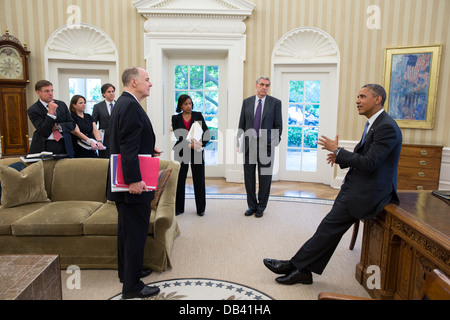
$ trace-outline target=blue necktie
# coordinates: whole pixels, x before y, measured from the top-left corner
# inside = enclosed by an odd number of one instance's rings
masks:
[[[110,103],[111,110],[111,114],[112,112],[114,107],[113,103]]]
[[[368,129],[370,123],[368,122],[370,121],[367,121],[365,127],[363,135],[361,142],[361,144],[364,143],[365,138],[367,133],[367,129]]]
[[[256,133],[256,137],[259,137],[259,133],[261,125],[262,104],[262,100],[260,99],[256,110],[254,122],[254,129]]]

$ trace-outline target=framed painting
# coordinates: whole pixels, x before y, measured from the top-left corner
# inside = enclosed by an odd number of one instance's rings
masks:
[[[389,115],[396,120],[400,128],[433,129],[434,123],[441,53],[442,45],[436,45],[434,46],[420,46],[410,47],[388,48],[385,51],[385,65],[384,84],[387,94],[387,98],[385,108]]]

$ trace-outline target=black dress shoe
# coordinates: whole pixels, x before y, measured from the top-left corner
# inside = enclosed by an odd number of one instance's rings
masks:
[[[263,262],[266,267],[273,272],[277,274],[288,274],[297,269],[288,261],[284,260],[266,259],[264,259]]]
[[[245,212],[245,216],[249,216],[253,215],[256,211],[249,209]]]
[[[196,213],[200,216],[204,216],[205,214],[205,212]]]
[[[313,283],[312,274],[311,272],[302,272],[296,269],[296,270],[285,276],[276,278],[276,281],[281,284],[287,285],[291,285],[299,283],[304,284],[311,284]]]
[[[152,269],[146,269],[142,271],[140,278],[144,278],[150,275],[151,275],[152,271]]]
[[[145,286],[144,288],[139,291],[135,292],[127,293],[123,293],[122,295],[122,299],[128,299],[141,298],[145,298],[153,296],[159,293],[160,291],[161,290],[157,287],[149,286]]]
[[[260,218],[263,217],[264,214],[263,211],[256,211],[255,216],[256,218]]]

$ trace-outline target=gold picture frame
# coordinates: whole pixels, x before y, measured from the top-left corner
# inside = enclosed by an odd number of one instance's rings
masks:
[[[442,46],[440,45],[435,45],[431,46],[416,46],[406,47],[386,48],[385,53],[385,61],[384,84],[387,94],[385,109],[398,124],[402,128],[433,129],[434,127],[436,104]]]

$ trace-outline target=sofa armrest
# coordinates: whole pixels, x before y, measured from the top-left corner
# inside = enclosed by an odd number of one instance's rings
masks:
[[[159,201],[157,209],[155,213],[154,226],[154,236],[157,241],[165,242],[166,231],[170,229],[176,221],[175,216],[175,202],[178,177],[180,166],[179,162],[160,160],[160,170],[165,169],[171,168],[172,170],[171,174]]]

